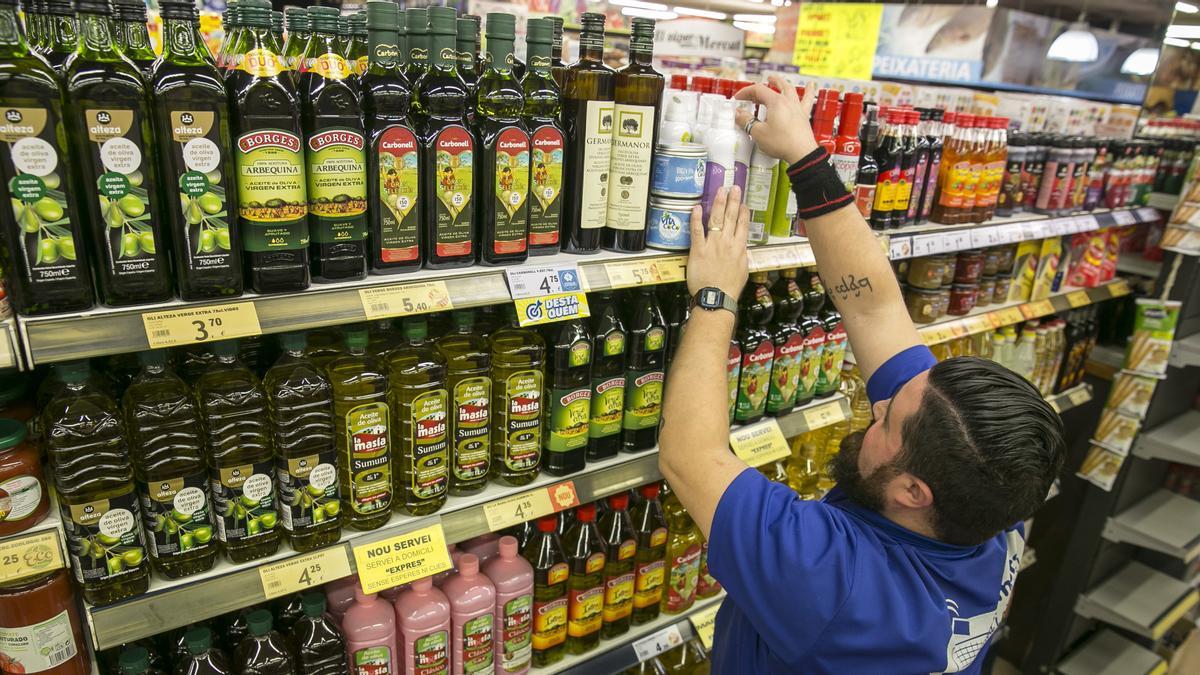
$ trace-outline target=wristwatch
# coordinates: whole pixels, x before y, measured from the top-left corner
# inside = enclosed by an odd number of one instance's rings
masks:
[[[738,308],[737,301],[718,288],[714,287],[706,287],[699,290],[692,299],[691,306],[694,308],[698,307],[705,310],[714,311],[721,309],[727,310],[736,315]]]

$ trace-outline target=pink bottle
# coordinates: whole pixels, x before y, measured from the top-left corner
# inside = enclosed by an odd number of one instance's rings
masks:
[[[479,559],[481,565],[486,565],[486,563],[499,554],[499,542],[500,536],[494,533],[486,533],[479,536],[463,542],[460,548],[464,552],[476,555]]]
[[[442,589],[450,602],[452,631],[451,635],[453,674],[460,675],[465,672],[493,672],[494,654],[494,633],[496,593],[493,583],[479,571],[480,560],[476,555],[465,553],[458,560],[458,574],[451,575],[444,583]]]
[[[383,590],[379,592],[380,597],[386,600],[390,603],[394,603],[399,596],[410,587],[410,584],[402,584],[402,585]]]
[[[354,602],[345,613],[341,623],[346,642],[351,675],[396,674],[398,664],[396,626],[395,617],[391,605],[374,594],[364,594],[356,583]]]
[[[357,575],[353,575],[326,583],[323,587],[326,596],[328,610],[340,623],[348,608],[355,603],[355,590],[359,587]]]
[[[518,553],[518,542],[515,537],[505,536],[499,540],[499,555],[486,563],[482,569],[495,586],[496,594],[494,644],[497,675],[512,675],[528,672],[531,664],[532,614],[534,574],[531,564]]]
[[[404,651],[405,674],[439,675],[448,671],[450,664],[450,651],[449,636],[451,624],[450,604],[443,592],[433,586],[432,579],[427,577],[413,582],[411,588],[400,596],[395,603],[395,611]]]

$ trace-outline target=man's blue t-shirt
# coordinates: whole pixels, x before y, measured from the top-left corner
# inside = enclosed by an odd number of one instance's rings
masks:
[[[862,673],[921,674],[948,672],[979,673],[989,640],[1006,613],[1024,547],[1022,528],[1015,527],[978,546],[954,546],[914,533],[851,501],[836,487],[820,502],[802,501],[786,486],[771,482],[755,469],[747,469],[732,482],[721,498],[714,517],[708,549],[708,569],[728,593],[717,617],[712,658],[715,673]],[[895,355],[873,375],[867,389],[872,402],[891,397],[905,382],[937,363],[928,349],[920,345]]]

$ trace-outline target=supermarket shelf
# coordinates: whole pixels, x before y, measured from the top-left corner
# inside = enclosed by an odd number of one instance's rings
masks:
[[[1198,593],[1189,584],[1157,571],[1139,562],[1130,562],[1096,587],[1078,598],[1075,609],[1076,613],[1084,617],[1104,622],[1152,640],[1157,640],[1181,617],[1197,605]]]
[[[1146,459],[1159,459],[1178,462],[1194,466],[1200,466],[1200,411],[1190,410],[1151,430],[1142,432],[1134,443],[1133,454]]]
[[[23,578],[67,567],[68,553],[66,545],[66,538],[60,515],[59,503],[55,494],[51,489],[49,496],[49,508],[46,518],[23,532],[0,537],[0,550],[5,558],[15,556],[21,562],[11,565],[6,561],[4,568],[0,569],[0,581]]]
[[[1156,279],[1161,269],[1161,261],[1151,261],[1135,253],[1124,253],[1119,256],[1117,262],[1117,271],[1125,274],[1129,274]]]
[[[260,568],[302,555],[283,546],[278,554],[248,563],[234,564],[222,558],[207,572],[176,580],[153,577],[150,590],[146,594],[104,607],[86,606],[86,616],[95,648],[101,650],[266,601]],[[544,474],[527,486],[512,488],[490,483],[482,493],[466,497],[450,497],[440,513],[425,517],[394,515],[384,527],[368,532],[342,531],[342,538],[334,548],[340,548],[349,560],[350,569],[354,570],[353,547],[389,539],[420,528],[440,523],[448,543],[455,543],[489,532],[484,508],[500,499],[569,481],[573,482],[580,503],[586,503],[660,479],[657,449],[634,455],[622,453],[616,457],[588,464],[584,471],[565,477],[555,477]],[[820,420],[827,425],[849,418],[849,404],[844,396],[838,395],[801,408],[778,420],[790,436],[810,430],[810,412],[834,402],[842,415],[823,415]]]
[[[1057,665],[1056,670],[1063,675],[1166,675],[1167,665],[1163,659],[1153,652],[1109,629],[1102,629],[1090,637],[1069,656]]]
[[[1165,489],[1160,489],[1118,514],[1108,518],[1102,534],[1105,539],[1118,543],[1126,543],[1156,551],[1182,560],[1185,564],[1189,564],[1200,555],[1200,502]]]
[[[1173,211],[1179,200],[1181,195],[1153,192],[1148,194],[1147,202],[1147,206],[1160,210],[1167,211]]]
[[[1192,366],[1200,366],[1200,332],[1182,339],[1176,340],[1173,344],[1171,353],[1168,362],[1171,366],[1180,368]]]
[[[1124,360],[1125,349],[1107,345],[1097,345],[1093,349],[1085,366],[1088,374],[1107,380],[1112,380],[1114,376],[1120,369]]]
[[[19,341],[17,337],[16,326],[16,321],[11,318],[0,321],[0,369],[12,368],[21,366]]]
[[[1083,383],[1059,393],[1048,396],[1046,400],[1056,412],[1061,413],[1084,404],[1092,400],[1094,393],[1090,384]]]

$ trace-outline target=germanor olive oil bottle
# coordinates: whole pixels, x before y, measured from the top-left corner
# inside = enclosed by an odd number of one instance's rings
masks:
[[[339,482],[343,506],[342,513],[345,524],[357,530],[372,530],[381,526],[389,520],[393,495],[393,461],[390,428],[394,421],[387,400],[387,378],[383,362],[367,353],[368,333],[362,326],[345,329],[346,354],[329,363],[328,374],[332,386],[335,438],[339,454],[338,462]]]
[[[448,396],[446,386],[446,361],[429,342],[425,318],[409,318],[404,325],[405,343],[393,351],[389,358],[390,403],[398,422],[393,425],[393,437],[399,468],[395,473],[396,504],[412,516],[433,514],[445,503],[448,484]]]
[[[449,395],[450,484],[449,491],[451,495],[466,495],[481,492],[486,486],[491,459],[491,421],[492,383],[490,375],[491,358],[489,341],[474,331],[474,314],[469,310],[457,310],[452,313],[454,331],[437,340],[436,347],[447,362],[447,388]]]
[[[510,324],[494,332],[490,337],[492,368],[492,439],[493,455],[491,467],[491,477],[506,485],[517,486],[527,485],[537,478],[541,459],[542,417],[545,344],[536,331],[516,326],[515,312],[511,306],[506,306]]]
[[[563,233],[563,250],[575,253],[592,253],[600,249],[602,230],[606,223],[607,215],[610,164],[614,119],[614,71],[603,63],[605,14],[585,13],[581,15],[582,30],[580,35],[579,60],[564,72],[562,88],[563,104],[563,124],[567,139],[565,165],[567,169],[563,195],[564,203],[563,222],[567,231]]]
[[[531,135],[529,217],[529,255],[554,254],[559,251],[563,206],[565,136],[559,121],[562,106],[561,93],[551,73],[551,41],[553,22],[543,19],[529,19],[527,40],[529,69],[523,81],[525,123]]]

